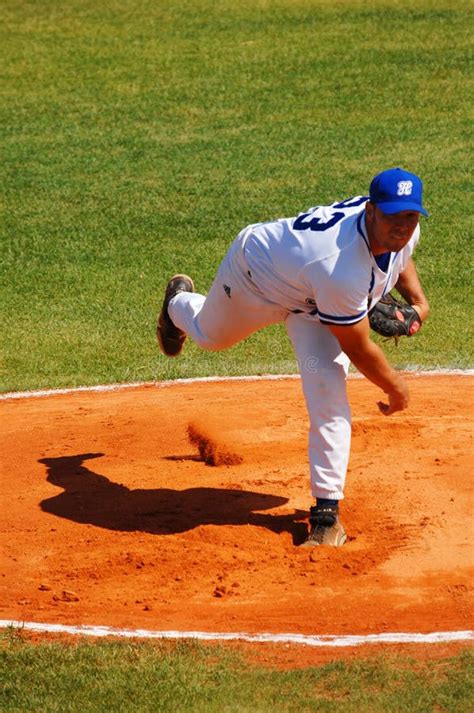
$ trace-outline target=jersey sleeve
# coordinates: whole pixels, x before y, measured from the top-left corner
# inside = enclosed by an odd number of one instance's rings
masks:
[[[368,295],[370,287],[371,274],[367,275],[365,270],[341,271],[337,265],[320,264],[314,266],[311,272],[311,280],[316,306],[314,313],[322,324],[349,325],[357,323],[368,314]]]

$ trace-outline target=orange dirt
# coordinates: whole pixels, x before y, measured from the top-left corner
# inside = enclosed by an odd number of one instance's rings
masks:
[[[410,410],[386,419],[377,412],[378,389],[364,380],[350,380],[348,388],[353,411],[353,445],[342,515],[350,540],[342,549],[296,547],[304,539],[310,498],[306,451],[306,413],[298,380],[177,384],[162,389],[159,385],[102,393],[89,393],[0,401],[3,416],[1,509],[3,544],[0,602],[0,619],[155,629],[322,634],[364,634],[388,631],[422,632],[472,629],[473,556],[472,541],[472,378],[467,376],[408,376],[412,397]],[[300,666],[306,660],[327,659],[328,653],[301,646],[293,656]],[[217,466],[206,465],[209,444]],[[339,648],[332,656],[349,655]],[[188,439],[191,425],[194,444]]]

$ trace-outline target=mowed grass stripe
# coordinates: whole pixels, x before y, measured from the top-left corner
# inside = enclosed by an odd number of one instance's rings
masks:
[[[468,2],[238,2],[106,2],[72,2],[7,2],[3,4],[4,98],[1,109],[6,180],[2,244],[3,390],[11,390],[208,375],[296,372],[296,363],[282,327],[270,328],[224,354],[202,353],[190,343],[181,359],[172,362],[158,355],[153,324],[165,282],[176,270],[192,273],[199,290],[206,290],[231,239],[247,223],[295,214],[309,206],[365,192],[372,174],[389,165],[401,165],[420,173],[425,180],[430,219],[424,222],[417,261],[434,312],[419,336],[397,348],[387,347],[391,361],[400,366],[465,367],[472,363],[468,302],[470,269],[468,197],[470,109],[473,83],[468,51],[472,16]]]

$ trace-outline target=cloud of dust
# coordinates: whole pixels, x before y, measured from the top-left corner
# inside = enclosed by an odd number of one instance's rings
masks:
[[[236,465],[243,462],[243,457],[220,440],[217,434],[212,432],[216,429],[203,423],[193,422],[188,425],[187,432],[190,442],[197,447],[201,458],[206,464],[211,466],[230,465]]]

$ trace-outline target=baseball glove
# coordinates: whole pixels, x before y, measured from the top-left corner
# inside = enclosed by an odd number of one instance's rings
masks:
[[[412,336],[420,329],[422,322],[416,310],[410,305],[404,302],[396,300],[390,293],[379,301],[368,314],[371,328],[376,332],[387,338],[394,338],[397,343],[399,336]]]

